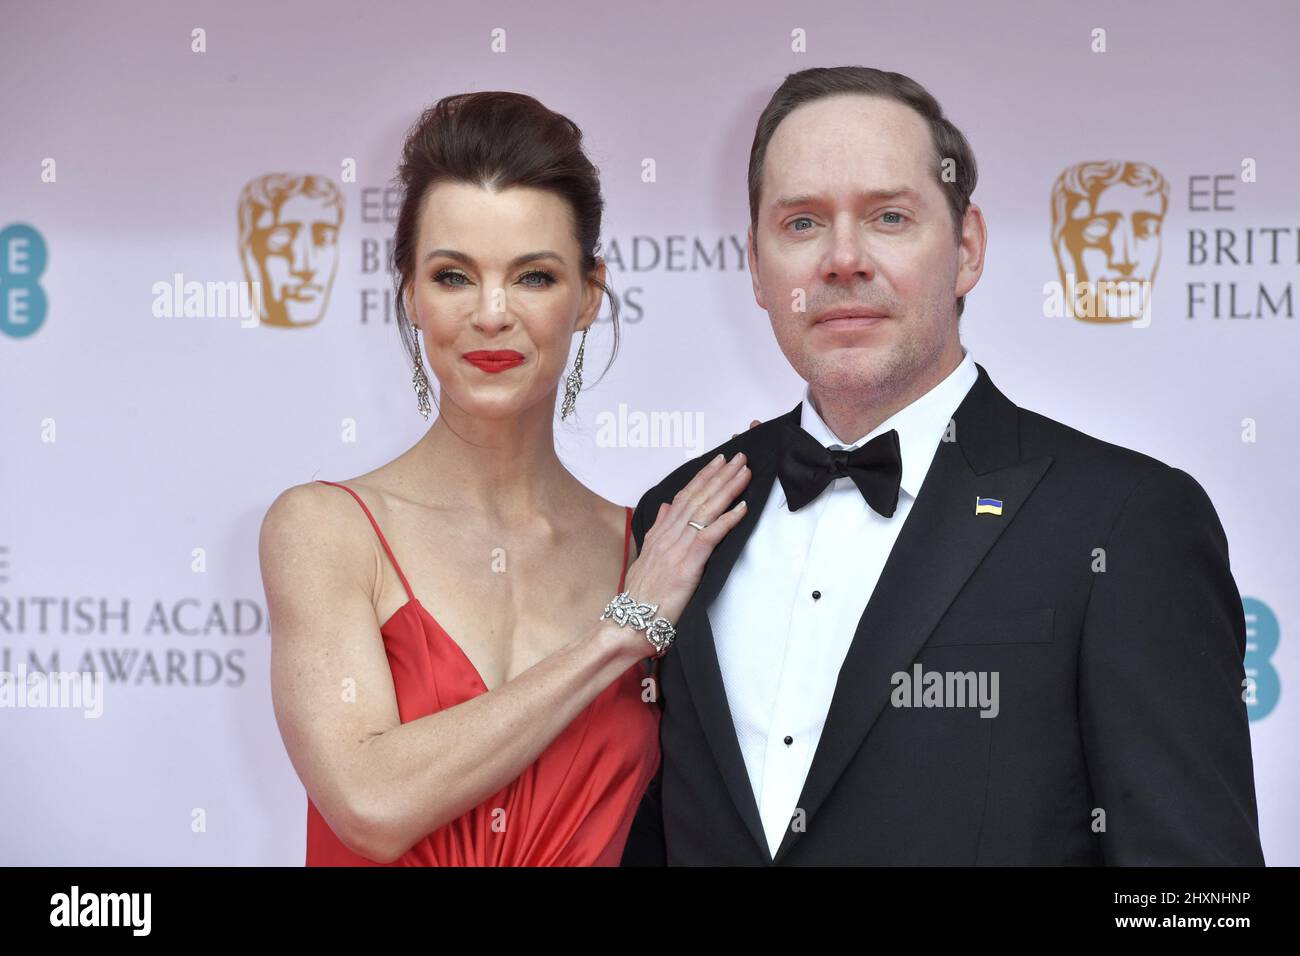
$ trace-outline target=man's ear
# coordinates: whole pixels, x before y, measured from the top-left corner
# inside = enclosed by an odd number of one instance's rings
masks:
[[[761,309],[767,310],[757,269],[757,253],[752,225],[747,234],[747,257],[753,290],[756,302]]]
[[[584,285],[584,294],[575,331],[584,331],[592,326],[598,315],[600,306],[604,293],[599,283],[604,283],[606,275],[606,264],[602,257],[597,257],[597,266]]]
[[[974,288],[982,273],[987,243],[987,227],[979,205],[970,203],[963,218],[963,232],[959,250],[958,274],[956,278],[955,297],[961,297],[967,294]]]

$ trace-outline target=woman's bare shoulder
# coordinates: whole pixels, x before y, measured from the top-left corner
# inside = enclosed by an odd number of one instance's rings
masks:
[[[263,527],[286,528],[295,532],[306,531],[316,526],[324,530],[342,530],[354,522],[348,519],[356,515],[364,518],[364,514],[346,490],[321,481],[310,481],[288,487],[279,493],[268,508],[263,521]],[[359,485],[354,479],[336,482],[360,492],[369,504],[364,484]]]
[[[369,520],[355,499],[344,489],[318,480],[287,487],[270,504],[263,519],[259,535],[259,545],[264,577],[294,579],[300,574],[314,575],[325,574],[335,581],[347,580],[368,588],[373,586],[378,560]],[[358,493],[374,514],[382,509],[382,496],[364,483],[353,479],[338,482]]]

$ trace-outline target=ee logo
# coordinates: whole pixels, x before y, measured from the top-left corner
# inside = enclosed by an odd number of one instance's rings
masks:
[[[14,338],[22,338],[33,334],[43,325],[47,312],[47,298],[38,281],[47,266],[47,247],[41,235],[31,226],[19,222],[0,230],[0,331]]]
[[[1279,623],[1275,615],[1267,605],[1255,598],[1242,598],[1247,628],[1246,652],[1244,656],[1245,683],[1244,694],[1249,721],[1254,721],[1267,716],[1277,705],[1280,695],[1280,682],[1279,675],[1271,660],[1278,648],[1280,634]]]

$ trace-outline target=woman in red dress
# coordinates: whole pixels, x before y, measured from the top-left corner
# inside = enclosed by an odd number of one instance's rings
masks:
[[[559,461],[553,439],[555,404],[574,335],[591,327],[608,287],[597,249],[603,200],[574,123],[521,93],[486,92],[447,97],[425,112],[407,136],[400,173],[403,188],[392,253],[398,325],[413,368],[418,409],[429,418],[431,391],[424,358],[438,383],[438,413],[425,434],[400,457],[346,482],[308,482],[280,493],[263,520],[259,549],[271,623],[273,704],[287,752],[307,791],[307,865],[617,865],[641,796],[658,767],[658,711],[650,662],[662,653],[714,547],[743,514],[729,507],[750,479],[742,455],[706,465],[675,502],[660,509],[636,556],[629,509],[606,501],[579,482]],[[621,612],[627,600],[659,606],[653,628]],[[565,382],[565,417],[581,384],[582,344]],[[617,301],[610,298],[617,345]]]

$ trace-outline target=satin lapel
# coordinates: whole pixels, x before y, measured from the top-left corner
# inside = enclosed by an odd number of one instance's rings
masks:
[[[805,830],[788,830],[773,862],[780,863],[813,821],[818,810],[886,706],[892,689],[891,675],[907,669],[959,591],[1018,512],[1052,462],[1051,456],[1020,461],[1017,409],[993,384],[982,366],[976,365],[980,376],[954,414],[956,441],[941,441],[924,482],[891,551],[841,667],[822,733],[797,806],[804,811]],[[1002,515],[975,515],[976,496],[1001,499]]]
[[[687,685],[715,759],[737,809],[764,856],[770,861],[771,855],[744,760],[740,750],[721,674],[707,609],[716,598],[759,520],[776,478],[776,461],[780,448],[780,425],[787,420],[800,421],[801,403],[790,412],[755,429],[744,446],[752,475],[741,497],[747,504],[746,516],[719,542],[706,566],[699,585],[678,626],[680,634],[670,653],[677,655]]]

